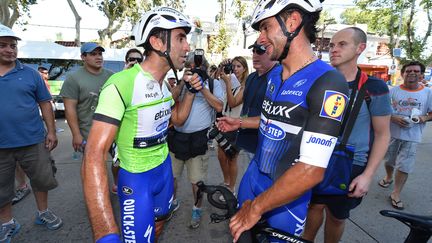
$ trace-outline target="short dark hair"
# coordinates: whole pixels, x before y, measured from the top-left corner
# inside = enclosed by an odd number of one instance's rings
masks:
[[[295,11],[299,12],[301,14],[303,21],[303,29],[310,43],[314,43],[316,40],[316,36],[318,32],[316,25],[318,21],[320,16],[320,12],[310,12],[306,13],[302,10],[297,8],[286,8],[279,13],[281,17],[284,21]]]
[[[420,66],[421,72],[421,74],[424,74],[425,70],[425,65],[418,61],[411,61],[408,63],[404,64],[401,70],[402,73],[404,73],[406,68],[410,66]]]
[[[147,41],[143,45],[144,49],[144,55],[147,56],[148,56],[153,49],[149,41],[152,36],[156,36],[156,37],[161,39],[163,44],[165,44],[167,41],[168,31],[170,31],[170,30],[158,28],[154,29],[153,29],[151,33],[150,33]]]
[[[143,58],[143,55],[141,51],[136,48],[133,48],[129,49],[126,53],[125,58],[125,62],[128,62],[129,55],[133,53],[140,53],[138,54],[142,57],[140,58]]]
[[[38,69],[39,72],[46,71],[48,71],[48,69],[42,66],[39,66]]]
[[[356,43],[357,44],[363,43],[367,43],[367,36],[365,32],[361,29],[357,27],[349,27],[345,29],[350,29],[354,31],[354,40]]]

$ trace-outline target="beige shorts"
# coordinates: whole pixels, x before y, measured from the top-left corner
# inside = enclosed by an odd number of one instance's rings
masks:
[[[207,151],[206,154],[197,156],[193,158],[186,160],[187,161],[177,159],[174,154],[170,152],[172,163],[173,174],[174,178],[179,178],[182,174],[185,165],[186,165],[187,173],[189,181],[193,184],[197,183],[199,181],[204,181],[207,177],[208,165],[209,155],[209,151]]]

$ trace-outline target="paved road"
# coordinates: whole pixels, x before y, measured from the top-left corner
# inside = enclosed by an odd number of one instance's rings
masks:
[[[81,161],[72,160],[71,135],[68,128],[63,119],[57,120],[57,126],[65,129],[65,132],[59,133],[59,146],[53,153],[58,169],[57,178],[59,182],[59,187],[50,192],[49,203],[51,209],[64,219],[64,226],[56,231],[50,231],[42,227],[33,224],[36,208],[33,197],[29,196],[13,207],[14,216],[22,225],[21,232],[14,238],[13,242],[92,242],[91,231],[83,198],[80,176]],[[408,227],[394,220],[383,217],[378,212],[383,209],[392,209],[389,202],[388,197],[391,189],[384,189],[376,185],[378,181],[384,175],[384,169],[380,168],[375,179],[372,183],[370,191],[360,207],[353,212],[347,224],[346,229],[342,242],[381,242],[385,243],[402,242],[408,231]],[[190,218],[192,203],[191,188],[183,175],[179,185],[179,197],[181,201],[181,206],[171,221],[167,224],[159,242],[165,243],[178,242],[186,242],[193,243],[206,242],[223,243],[233,241],[228,232],[227,222],[216,224],[209,224],[209,214],[217,210],[204,203],[204,218],[200,228],[192,230],[187,227]],[[430,153],[432,146],[432,127],[428,126],[423,143],[419,146],[415,171],[411,175],[402,194],[402,198],[406,207],[405,211],[426,215],[432,215],[432,188],[429,183],[429,177],[431,173],[431,158]],[[213,150],[210,158],[208,184],[219,184],[222,177],[217,159]],[[241,153],[239,161],[240,173],[243,174],[248,162]],[[118,216],[118,204],[116,196],[112,194],[111,198]],[[322,233],[318,237],[317,242],[322,242]]]

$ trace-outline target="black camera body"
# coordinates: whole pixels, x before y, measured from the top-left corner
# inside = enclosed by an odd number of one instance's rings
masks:
[[[219,145],[228,157],[232,158],[239,152],[237,148],[225,137],[223,133],[222,134],[216,126],[217,125],[212,125],[214,126],[210,127],[207,133],[208,140],[209,139],[215,139]]]
[[[205,70],[202,70],[201,68],[204,58],[204,50],[202,49],[196,49],[194,52],[194,57],[193,55],[194,60],[195,68],[191,69],[190,71],[192,74],[197,73],[200,77],[203,82],[207,80],[209,78]],[[188,90],[192,93],[197,93],[198,91],[193,88],[188,82],[186,82],[186,86]]]
[[[233,69],[232,63],[227,63],[229,64],[225,64],[223,67],[223,70],[225,74],[229,74],[232,73]]]

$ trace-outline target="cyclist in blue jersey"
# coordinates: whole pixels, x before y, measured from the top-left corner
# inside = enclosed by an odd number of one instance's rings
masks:
[[[95,112],[94,119],[86,147],[82,170],[83,189],[94,236],[97,243],[121,241],[110,201],[108,179],[105,161],[105,157],[114,139],[117,145],[120,164],[118,184],[118,191],[121,213],[121,234],[124,242],[155,242],[162,230],[164,222],[169,214],[173,198],[173,178],[170,158],[166,141],[169,121],[179,126],[187,119],[195,94],[190,90],[201,90],[202,82],[196,74],[192,76],[182,76],[190,87],[181,103],[175,105],[172,95],[163,79],[168,71],[183,68],[187,55],[190,49],[186,36],[190,31],[192,26],[185,16],[173,8],[161,7],[145,13],[132,32],[137,46],[144,46],[146,59],[141,63],[137,63],[132,67],[115,74],[105,83],[101,91],[98,105]]]
[[[347,100],[348,87],[343,76],[333,68],[316,57],[311,47],[316,38],[316,24],[323,6],[319,0],[289,0],[283,1],[261,0],[254,11],[252,27],[260,32],[257,43],[263,45],[272,60],[278,60],[282,66],[274,68],[267,76],[268,82],[260,118],[220,118],[218,124],[219,130],[226,131],[242,128],[260,128],[256,153],[243,177],[240,185],[238,197],[241,207],[238,213],[231,219],[230,230],[236,242],[242,232],[249,229],[263,217],[273,227],[297,235],[301,235],[304,225],[311,193],[310,189],[322,180],[329,159],[335,146]],[[275,239],[269,239],[273,242],[279,242]]]

